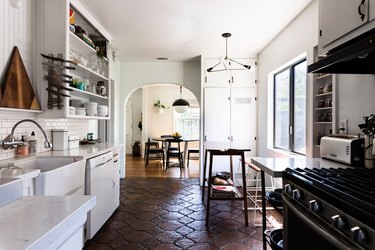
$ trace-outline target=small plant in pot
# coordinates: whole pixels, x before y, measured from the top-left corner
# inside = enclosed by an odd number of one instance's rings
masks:
[[[158,100],[153,104],[155,108],[156,108],[158,113],[162,113],[165,109],[169,109],[169,107],[168,107],[163,104],[161,104],[160,100]]]

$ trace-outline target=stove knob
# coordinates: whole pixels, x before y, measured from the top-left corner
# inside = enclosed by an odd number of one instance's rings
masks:
[[[345,218],[340,216],[341,215],[335,215],[331,217],[332,221],[332,225],[336,228],[340,230],[342,230],[346,229],[347,225],[346,220]]]
[[[292,197],[297,200],[300,200],[302,197],[302,191],[298,190],[300,189],[295,189],[293,190],[292,191]]]
[[[367,243],[368,239],[366,234],[364,230],[357,226],[356,226],[352,228],[351,229],[351,236],[352,240],[353,240],[358,243],[363,244]]]
[[[309,200],[309,209],[314,212],[320,212],[321,210],[321,206],[320,202],[315,200],[311,200],[310,202]]]
[[[284,187],[284,192],[290,195],[292,194],[293,187],[291,187],[293,186],[289,184],[285,184]]]

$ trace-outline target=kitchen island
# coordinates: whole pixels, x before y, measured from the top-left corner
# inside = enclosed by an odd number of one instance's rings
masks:
[[[86,221],[88,211],[95,206],[96,200],[94,196],[30,196],[22,198],[0,208],[0,249],[82,249],[83,245],[83,228]]]

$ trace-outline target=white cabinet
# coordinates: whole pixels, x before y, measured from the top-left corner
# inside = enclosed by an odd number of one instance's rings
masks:
[[[336,0],[321,0],[319,3],[319,54],[327,51],[343,43],[366,31],[375,27],[375,23],[370,21],[374,19],[375,0],[352,0],[348,1]]]
[[[230,63],[228,68],[233,69],[241,69],[239,70],[227,70],[216,72],[207,72],[207,69],[214,66],[220,62],[220,58],[206,58],[204,61],[204,70],[205,74],[204,79],[204,86],[229,87],[227,86],[248,87],[252,87],[256,86],[256,70],[257,64],[255,59],[245,58],[239,58],[233,59],[242,64],[251,66],[251,70],[243,69],[240,65],[236,65],[236,63]],[[219,64],[216,68],[223,68]]]
[[[72,60],[78,62],[76,70],[66,70],[62,73],[73,76],[74,82],[82,82],[80,89],[76,84],[63,83],[64,87],[69,87],[73,90],[62,92],[71,97],[62,97],[62,110],[55,107],[48,107],[47,103],[51,98],[45,89],[48,85],[46,80],[43,79],[48,72],[48,68],[42,66],[42,58],[38,58],[38,79],[41,96],[40,97],[41,105],[45,113],[41,116],[56,117],[60,117],[84,119],[109,119],[110,109],[107,116],[87,115],[81,115],[71,114],[68,108],[72,100],[78,100],[84,102],[95,102],[99,105],[104,105],[110,107],[110,95],[109,67],[110,61],[106,56],[109,44],[111,38],[108,34],[101,26],[81,4],[75,0],[48,0],[50,1],[37,0],[37,51],[44,54],[51,54],[54,56],[61,54],[63,58]],[[74,15],[76,28],[74,29],[69,24],[69,17],[72,10],[74,11]],[[93,44],[77,30],[77,26],[80,26],[94,43]],[[100,81],[104,86],[106,90],[98,93],[95,87]],[[98,56],[96,48],[101,47],[103,52]]]
[[[314,143],[313,157],[320,157],[320,141],[321,137],[334,133],[338,132],[336,127],[337,121],[337,102],[336,98],[337,88],[337,84],[336,75],[332,74],[318,74],[313,75],[313,106],[314,112],[313,123],[313,145]],[[315,56],[317,53],[317,49],[315,46],[314,50]]]
[[[253,151],[249,152],[252,156],[256,155],[256,88],[234,88],[236,87],[228,88],[208,87],[204,89],[204,143],[206,148],[249,148]]]

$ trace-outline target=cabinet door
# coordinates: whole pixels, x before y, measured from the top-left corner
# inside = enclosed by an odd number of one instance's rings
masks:
[[[257,73],[256,66],[256,60],[254,59],[244,59],[238,58],[240,59],[234,58],[235,61],[245,65],[250,65],[251,69],[250,70],[246,69],[242,70],[234,70],[236,69],[240,69],[244,68],[242,66],[232,62],[231,66],[233,70],[231,72],[231,85],[237,87],[255,87],[256,85],[256,71]]]
[[[207,72],[207,69],[214,66],[219,63],[220,63],[220,59],[218,58],[206,58],[204,61],[204,69],[205,75],[204,84],[205,86],[209,86],[228,87],[230,84],[230,71],[226,71],[212,72]],[[218,64],[217,69],[222,68],[224,68]]]
[[[256,88],[232,88],[231,91],[231,148],[251,148],[250,156],[256,156],[256,136],[257,132],[256,128],[257,116],[256,93]]]
[[[369,3],[369,21],[371,21],[375,19],[375,0],[370,0]]]
[[[230,132],[230,102],[229,98],[230,94],[230,88],[204,88],[204,137],[205,145],[209,148],[226,148],[229,146]]]
[[[319,39],[319,44],[322,48],[351,31],[360,26],[368,21],[368,0],[365,0],[363,5],[361,5],[362,0],[353,0],[349,1],[335,0],[320,0],[319,3],[319,27],[321,33]],[[359,12],[360,11],[364,14],[363,18]]]

